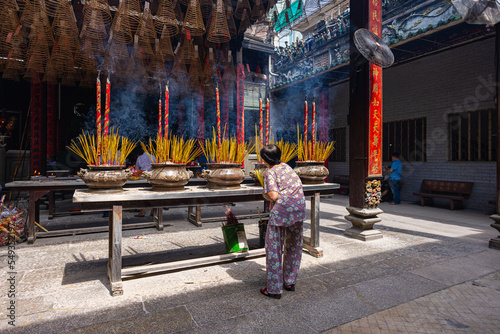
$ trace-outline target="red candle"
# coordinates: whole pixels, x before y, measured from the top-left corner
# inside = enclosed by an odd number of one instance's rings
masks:
[[[304,127],[304,141],[306,144],[307,146],[307,142],[308,136],[307,134],[308,130],[308,104],[306,99],[305,104],[305,110]]]
[[[221,132],[220,113],[219,95],[219,91],[217,86],[216,88],[216,107],[217,125],[217,132],[218,148],[220,151],[221,147]]]
[[[312,155],[314,155],[314,148],[316,140],[316,114],[315,101],[315,97],[313,97],[312,110]]]
[[[168,138],[168,129],[169,123],[168,125],[169,111],[169,92],[168,85],[166,85],[165,88],[165,108],[164,127],[164,137],[167,138]]]
[[[158,138],[161,138],[162,136],[162,105],[161,98],[160,96],[159,103],[159,111],[158,128]]]
[[[264,143],[263,134],[263,111],[262,100],[263,99],[259,98],[259,129],[260,143],[261,149],[263,146],[263,141]]]
[[[270,135],[270,128],[269,124],[270,120],[270,103],[268,98],[266,101],[266,145],[270,144],[269,143]]]
[[[97,100],[96,109],[97,115],[96,119],[97,131],[96,140],[97,138],[97,147],[98,161],[95,163],[99,164],[100,160],[101,152],[101,83],[99,77],[97,77]]]
[[[110,81],[108,76],[106,83],[106,97],[104,125],[104,149],[106,150],[108,149],[107,144],[107,138],[109,131],[109,124],[110,96]]]

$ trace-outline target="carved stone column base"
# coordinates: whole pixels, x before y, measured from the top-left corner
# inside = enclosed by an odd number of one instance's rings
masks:
[[[496,222],[489,225],[494,228],[498,231],[500,232],[500,215],[498,214],[494,214],[489,217],[495,221]],[[494,238],[489,241],[489,248],[500,250],[500,236],[496,237],[498,238]]]
[[[376,208],[364,208],[348,207],[346,208],[350,215],[345,216],[345,219],[352,223],[352,227],[344,231],[344,235],[358,239],[364,241],[368,241],[375,240],[383,238],[383,234],[378,230],[373,229],[373,225],[381,221],[381,219],[376,215],[383,213],[382,209]]]

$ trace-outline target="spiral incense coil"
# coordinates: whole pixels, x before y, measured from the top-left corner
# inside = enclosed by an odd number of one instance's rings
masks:
[[[234,17],[241,20],[243,19],[243,15],[246,9],[247,14],[247,18],[251,11],[251,7],[249,1],[247,0],[238,0],[236,8],[234,12]]]
[[[112,20],[111,14],[108,2],[107,0],[87,0],[84,5],[83,10],[85,18],[92,15],[95,13],[102,18],[104,25],[110,25]]]
[[[195,56],[195,52],[193,39],[189,40],[186,37],[181,44],[179,56],[180,58],[180,62],[184,64],[191,64],[194,62]]]
[[[45,4],[46,12],[48,16],[53,17],[55,16],[58,9],[61,5],[69,4],[71,3],[67,0],[45,0]]]
[[[52,84],[56,84],[58,79],[56,66],[55,63],[51,57],[48,62],[45,71],[42,81],[48,83]]]
[[[85,13],[82,28],[80,35],[81,38],[85,38],[103,41],[107,38],[108,35],[106,30],[105,23],[101,14],[97,9],[89,10]]]
[[[249,18],[249,15],[246,9],[243,12],[243,14],[242,19],[241,19],[239,28],[238,33],[240,35],[244,34],[245,32],[251,25]]]
[[[119,43],[128,44],[132,42],[133,38],[131,26],[131,20],[128,13],[127,2],[121,0],[118,11],[115,15],[112,23],[110,35],[112,35],[112,40]]]
[[[195,53],[195,58],[189,69],[189,80],[190,86],[194,89],[202,86],[202,79],[203,75],[202,70],[200,59],[198,54],[198,50],[196,48]]]
[[[138,27],[136,35],[135,35],[138,39],[138,44],[141,56],[139,58],[148,58],[153,56],[154,52],[152,46],[155,42],[156,34],[151,13],[149,7],[149,3],[146,3],[141,20]]]
[[[159,43],[159,50],[162,54],[165,61],[170,61],[174,59],[174,54],[172,49],[171,38],[166,31],[166,29],[164,25],[164,30],[161,35]]]
[[[198,0],[189,0],[189,5],[185,16],[184,21],[181,32],[189,38],[196,36],[202,36],[206,30],[204,25],[202,16],[201,12],[200,3]]]
[[[4,65],[8,54],[11,49],[11,46],[17,42],[22,42],[23,38],[21,31],[21,26],[19,20],[17,16],[17,12],[12,8],[7,8],[4,13],[5,17],[0,22],[0,63],[1,61]]]
[[[229,41],[231,37],[227,22],[226,13],[225,15],[223,0],[217,0],[217,3],[214,17],[213,17],[211,26],[210,26],[207,39],[213,43],[225,43]]]
[[[69,2],[63,2],[58,8],[55,14],[54,19],[52,23],[52,28],[54,35],[56,39],[60,38],[63,34],[67,36],[73,52],[75,52],[80,49],[79,33],[73,9]]]
[[[162,83],[167,81],[167,77],[165,67],[165,62],[162,54],[159,49],[159,40],[157,40],[156,43],[156,50],[148,68],[148,71],[151,77],[158,83]]]
[[[21,14],[20,19],[21,24],[25,27],[30,28],[33,24],[34,23],[36,14],[39,13],[45,12],[45,6],[42,6],[42,1],[38,0],[27,0]]]
[[[27,65],[26,67],[27,71],[32,71],[40,73],[44,73],[46,65],[50,55],[49,51],[49,47],[43,30],[38,30],[38,35],[30,34],[31,38],[29,42],[29,46],[27,54]]]
[[[183,84],[187,83],[188,79],[188,74],[185,65],[181,63],[179,57],[175,57],[174,64],[170,75],[174,81],[178,83],[179,84]]]
[[[264,16],[265,10],[261,0],[255,0],[255,3],[251,11],[250,16],[250,20],[252,21],[256,21],[260,19]]]
[[[63,34],[57,41],[54,45],[50,58],[53,64],[58,66],[55,69],[55,73],[58,78],[62,78],[65,73],[73,72],[75,69],[73,54],[69,40],[68,36]]]
[[[123,19],[126,19],[128,21],[131,31],[133,36],[137,30],[138,25],[140,21],[142,14],[141,8],[139,0],[121,0],[121,6],[123,6]]]
[[[13,78],[16,74],[18,77],[24,73],[26,62],[26,49],[22,39],[17,39],[12,42],[10,50],[9,50],[5,60],[5,67],[4,71],[9,73],[9,79]]]
[[[185,12],[184,13],[181,7],[180,1],[174,0],[173,0],[173,4],[174,12],[176,18],[179,26],[179,28],[184,24]]]
[[[28,37],[31,44],[34,39],[43,39],[44,43],[46,43],[51,48],[54,43],[54,37],[50,23],[47,16],[44,12],[40,12],[35,15],[34,21],[31,27],[30,33]],[[39,34],[43,34],[43,38],[41,35]]]
[[[200,5],[202,16],[205,19],[209,18],[209,17],[212,13],[212,9],[214,5],[212,0],[200,0]]]
[[[215,67],[215,63],[213,59],[213,54],[209,52],[209,56],[207,57],[205,61],[205,65],[203,73],[203,82],[205,94],[207,99],[212,99],[214,98],[213,93],[215,90],[214,78],[216,77]]]
[[[174,12],[173,4],[172,0],[160,0],[159,7],[154,22],[157,33],[162,36],[168,37],[172,37],[178,34],[179,30],[178,22]]]
[[[238,30],[237,30],[235,22],[233,16],[233,9],[231,5],[225,7],[227,8],[226,15],[228,28],[230,35],[231,39],[235,38],[238,34]]]

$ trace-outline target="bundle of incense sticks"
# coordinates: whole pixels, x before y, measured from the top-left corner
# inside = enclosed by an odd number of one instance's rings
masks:
[[[153,141],[150,137],[148,145],[141,142],[141,146],[153,162],[160,163],[167,163],[186,164],[196,159],[202,152],[201,148],[196,147],[196,140],[194,139],[185,140],[182,138],[172,134],[169,138],[159,136]]]
[[[199,143],[208,161],[212,163],[235,163],[239,164],[243,163],[247,156],[252,153],[255,147],[254,146],[244,142],[239,144],[236,137],[227,138],[224,134],[221,140],[221,144],[218,146],[218,139],[215,128],[213,130],[213,135],[211,139],[200,140]]]
[[[104,142],[104,134],[96,136],[84,131],[77,138],[72,140],[70,145],[67,148],[79,156],[89,165],[105,165],[120,166],[124,165],[127,157],[135,147],[136,143],[123,136],[118,135],[118,129],[112,129],[107,136],[106,142]],[[103,143],[102,150],[99,155],[98,144],[99,142]]]

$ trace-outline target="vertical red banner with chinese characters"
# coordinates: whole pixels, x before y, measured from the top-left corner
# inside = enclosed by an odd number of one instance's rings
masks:
[[[382,176],[382,68],[376,65],[370,63],[369,67],[370,87],[369,125],[368,146],[368,177],[378,177]],[[381,29],[382,15],[381,0],[369,0],[369,30],[380,37],[381,37]]]
[[[244,132],[244,77],[245,77],[243,64],[238,64],[237,69],[237,140],[238,144],[243,144],[245,139]]]
[[[42,167],[42,126],[43,128],[42,119],[42,83],[37,83],[33,82],[31,85],[31,141],[30,143],[31,175],[34,175],[36,171],[36,173],[43,172]]]
[[[56,161],[56,136],[57,132],[56,125],[57,125],[56,102],[56,92],[55,85],[47,84],[47,107],[46,111],[47,115],[47,149],[46,147],[47,155],[47,161]]]

